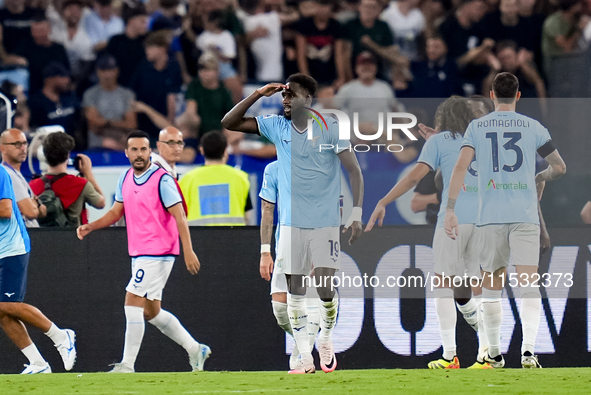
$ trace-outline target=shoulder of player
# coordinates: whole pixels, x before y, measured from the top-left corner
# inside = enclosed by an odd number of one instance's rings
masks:
[[[10,176],[5,166],[3,165],[1,165],[0,168],[0,177],[6,178],[4,177],[6,177],[10,179]]]
[[[255,117],[255,119],[264,121],[266,120],[278,122],[288,122],[288,121],[283,115],[273,114],[265,114],[267,115],[262,115]]]
[[[275,160],[267,165],[264,170],[264,175],[275,176],[277,172],[278,162],[279,161]]]
[[[449,131],[442,131],[438,133],[433,135],[426,141],[424,146],[439,145],[443,142],[445,141],[453,138],[452,133]]]

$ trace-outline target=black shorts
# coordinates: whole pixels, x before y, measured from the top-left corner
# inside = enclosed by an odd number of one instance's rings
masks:
[[[23,302],[25,297],[27,281],[27,273],[29,258],[29,253],[27,253],[22,255],[0,258],[0,302]]]

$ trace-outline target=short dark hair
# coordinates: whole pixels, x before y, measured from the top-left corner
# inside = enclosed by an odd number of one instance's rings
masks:
[[[314,97],[317,93],[318,85],[315,79],[309,76],[302,73],[298,73],[288,76],[286,83],[294,82],[298,84],[304,88],[308,92],[310,96]]]
[[[75,147],[75,141],[73,137],[63,132],[57,132],[47,135],[44,139],[42,145],[45,158],[50,166],[57,166],[67,161],[70,153]]]
[[[130,20],[136,17],[141,16],[146,16],[148,15],[144,5],[140,0],[135,1],[129,0],[131,1],[123,1],[123,5],[121,11],[121,16],[125,23],[127,25]]]
[[[147,47],[153,46],[160,47],[168,48],[170,44],[168,37],[166,33],[162,31],[154,31],[149,33],[144,42],[144,46]]]
[[[218,131],[211,131],[204,134],[201,138],[200,144],[203,150],[204,157],[209,160],[218,160],[223,158],[227,147],[227,140],[225,136],[222,132]]]
[[[144,138],[148,139],[148,142],[150,140],[150,136],[146,132],[139,130],[134,130],[127,135],[126,144],[128,147],[128,143],[130,139],[135,138]]]
[[[503,72],[498,74],[493,80],[492,89],[499,103],[503,103],[507,104],[512,103],[517,95],[519,88],[519,81],[517,77],[511,73],[507,72]]]

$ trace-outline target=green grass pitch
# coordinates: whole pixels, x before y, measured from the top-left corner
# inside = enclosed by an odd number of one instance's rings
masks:
[[[560,394],[591,394],[591,368],[530,369],[505,369],[480,371],[460,370],[338,370],[328,375],[320,371],[312,375],[288,375],[284,372],[210,372],[188,373],[137,373],[133,374],[75,373],[26,376],[16,375],[0,375],[0,395],[23,394],[151,394],[291,394],[358,394],[365,395],[398,393],[411,395],[424,394],[458,395],[465,394]]]

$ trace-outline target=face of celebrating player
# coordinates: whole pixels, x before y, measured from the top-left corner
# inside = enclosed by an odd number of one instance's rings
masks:
[[[130,162],[133,167],[136,174],[141,174],[147,169],[150,164],[150,156],[151,152],[149,139],[145,138],[130,138],[127,144],[127,148],[125,151],[126,156],[129,158]]]
[[[310,102],[311,97],[307,90],[303,88],[300,84],[293,82],[287,83],[287,88],[282,91],[283,103],[284,111],[284,115],[286,119],[292,119],[292,115],[296,110],[305,106]]]

